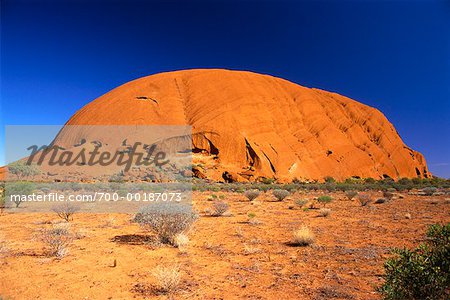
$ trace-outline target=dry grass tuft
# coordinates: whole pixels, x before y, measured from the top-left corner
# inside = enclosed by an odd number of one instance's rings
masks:
[[[244,255],[249,255],[259,253],[261,252],[261,249],[256,247],[252,245],[250,245],[244,244]]]
[[[185,252],[186,248],[190,241],[187,235],[183,233],[178,233],[180,234],[175,235],[174,240],[173,242],[175,247],[179,248],[181,251]]]
[[[292,244],[294,245],[301,246],[307,246],[313,244],[315,241],[315,236],[311,230],[306,226],[302,226],[301,228],[294,231],[293,234],[293,240]]]
[[[152,272],[152,274],[156,281],[156,287],[159,292],[166,294],[170,294],[176,292],[179,288],[181,280],[181,273],[179,265],[172,265],[170,266],[159,266],[155,268]]]
[[[330,215],[331,211],[331,209],[327,208],[321,208],[319,212],[319,216],[324,217],[328,217]]]

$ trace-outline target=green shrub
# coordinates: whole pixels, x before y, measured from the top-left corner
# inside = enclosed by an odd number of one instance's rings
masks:
[[[372,184],[376,183],[376,180],[370,177],[368,178],[367,178],[363,181],[367,184]]]
[[[333,177],[329,176],[325,176],[327,177],[324,177],[324,181],[327,183],[335,183],[336,181]]]
[[[272,191],[273,194],[275,198],[279,201],[281,201],[289,195],[289,192],[285,190],[280,189],[276,189]]]
[[[329,192],[332,192],[336,190],[336,184],[332,183],[327,183],[324,185],[325,189]]]
[[[275,180],[272,178],[262,178],[261,181],[263,184],[273,184]]]
[[[256,216],[256,214],[252,212],[249,212],[247,215],[249,219],[255,218]]]
[[[321,196],[317,198],[317,201],[325,206],[326,204],[331,202],[334,199],[330,196],[326,195],[322,196]]]
[[[384,283],[378,288],[378,292],[387,300],[420,300],[440,300],[448,299],[450,283],[450,222],[446,225],[432,225],[429,229],[427,235],[428,240],[415,249],[411,250],[407,249],[394,249],[393,252],[396,256],[387,260],[384,266],[385,270]]]
[[[417,177],[418,178],[414,178],[411,180],[413,184],[418,185],[420,185],[422,183],[422,179]]]

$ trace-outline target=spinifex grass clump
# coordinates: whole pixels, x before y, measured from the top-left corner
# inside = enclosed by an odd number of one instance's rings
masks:
[[[192,209],[190,205],[180,203],[166,202],[158,202],[142,207],[133,220],[145,229],[154,232],[162,243],[174,245],[174,237],[178,234],[188,231],[198,216]]]
[[[286,190],[278,189],[276,189],[272,191],[272,193],[277,200],[277,201],[281,201],[289,195],[289,192]]]
[[[326,204],[332,202],[333,198],[331,196],[325,195],[323,196],[321,196],[317,198],[317,201],[322,204],[325,208]]]
[[[378,290],[385,300],[421,299],[426,300],[440,300],[449,299],[450,275],[450,222],[446,225],[432,225],[428,230],[426,242],[420,245],[415,249],[411,250],[407,249],[394,249],[393,252],[396,256],[387,260],[384,267],[385,268],[384,283]]]

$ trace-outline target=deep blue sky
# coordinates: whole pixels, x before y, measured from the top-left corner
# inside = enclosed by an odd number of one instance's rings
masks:
[[[173,1],[160,2],[152,1],[1,1],[1,87],[2,113],[0,126],[12,124],[64,124],[75,111],[87,103],[119,85],[136,78],[158,72],[190,68],[224,68],[246,70],[278,76],[308,87],[316,87],[345,95],[381,110],[394,125],[407,145],[423,153],[432,172],[439,176],[450,178],[450,1],[444,1],[283,1],[211,1],[207,2]],[[3,156],[4,141],[1,135],[0,156]]]

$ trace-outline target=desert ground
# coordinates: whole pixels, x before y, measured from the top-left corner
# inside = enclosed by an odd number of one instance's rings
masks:
[[[433,196],[420,196],[405,192],[384,203],[363,206],[356,200],[348,200],[343,192],[327,193],[335,199],[326,205],[332,212],[326,217],[320,216],[320,209],[306,209],[297,204],[298,199],[312,200],[325,193],[321,191],[297,191],[281,201],[276,201],[269,190],[250,202],[242,193],[220,192],[193,192],[193,205],[200,215],[189,232],[189,242],[181,248],[156,243],[153,235],[130,221],[133,216],[124,214],[97,214],[79,213],[66,225],[56,214],[18,213],[3,212],[0,216],[0,299],[381,299],[374,288],[382,283],[383,263],[390,255],[391,247],[415,247],[423,240],[427,227],[435,223],[446,223],[450,221],[450,202],[447,195]],[[66,226],[75,237],[63,258],[47,256],[44,245],[36,238],[37,231],[59,225]],[[153,270],[159,266],[179,266],[182,281],[173,292],[163,293],[158,289]],[[315,236],[315,242],[307,246],[292,245],[293,231],[303,225],[309,226]],[[229,204],[229,210],[223,216],[213,217],[208,214],[214,197]],[[372,192],[372,199],[381,198],[381,192]]]

